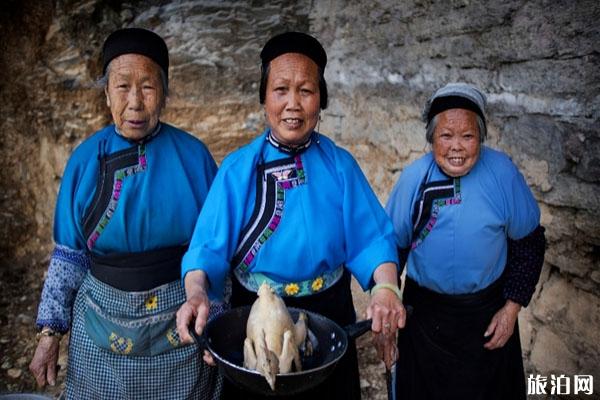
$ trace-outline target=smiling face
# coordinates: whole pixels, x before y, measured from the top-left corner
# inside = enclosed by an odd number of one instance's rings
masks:
[[[449,109],[437,115],[437,124],[434,131],[433,138],[433,152],[436,162],[443,172],[452,177],[459,177],[465,175],[471,170],[478,160],[480,149],[480,144],[479,131],[476,118],[476,114],[472,111],[464,109]]]
[[[310,135],[317,124],[320,106],[319,75],[318,66],[310,58],[298,53],[287,53],[277,57],[270,62],[265,99],[265,109],[268,123],[276,139],[285,144],[292,146],[303,143]]]
[[[159,66],[148,57],[136,54],[124,54],[112,60],[109,66],[109,73],[107,86],[105,90],[108,105],[111,111],[114,123],[121,134],[128,139],[137,140],[141,139],[153,131],[158,123],[160,114],[165,102],[165,97],[162,84]]]

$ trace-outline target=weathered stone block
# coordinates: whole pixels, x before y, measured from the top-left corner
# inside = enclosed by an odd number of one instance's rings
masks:
[[[572,293],[566,280],[562,279],[559,274],[552,274],[547,281],[543,283],[539,297],[532,309],[533,315],[544,323],[559,323],[564,320],[568,305],[567,300]]]
[[[572,374],[578,373],[579,369],[577,363],[578,355],[568,350],[564,337],[558,335],[548,328],[542,326],[538,331],[534,339],[531,354],[531,361],[539,370],[543,374],[557,373]]]
[[[584,149],[582,153],[580,161],[575,170],[575,175],[587,182],[600,182],[600,138],[593,138],[586,141],[584,145]]]
[[[514,160],[518,163],[522,160],[528,159],[545,160],[548,165],[550,174],[553,175],[564,169],[566,163],[562,151],[562,142],[561,138],[563,134],[560,126],[551,118],[544,116],[531,116],[527,115],[521,117],[508,119],[499,124],[501,133],[500,141],[500,145],[510,151]]]
[[[600,202],[600,186],[583,182],[568,174],[559,174],[551,176],[550,181],[554,189],[545,194],[543,201],[550,205],[562,207],[572,207],[583,210],[595,210]]]

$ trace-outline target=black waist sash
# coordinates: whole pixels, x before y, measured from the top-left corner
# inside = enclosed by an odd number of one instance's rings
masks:
[[[505,303],[502,293],[504,279],[500,278],[485,289],[472,294],[456,295],[441,294],[420,286],[413,280],[407,277],[404,292],[404,303],[414,307],[413,316],[408,320],[406,328],[400,331],[398,343],[400,356],[397,369],[396,390],[400,399],[479,399],[484,400],[525,399],[525,383],[518,325],[516,324],[514,333],[504,347],[490,351],[483,347],[488,338],[484,338],[484,332],[495,314]]]
[[[188,246],[176,246],[151,251],[131,253],[114,253],[103,256],[92,253],[91,258],[91,274],[100,281],[123,291],[145,291],[181,278],[181,260]]]
[[[404,292],[404,301],[418,308],[423,312],[430,312],[450,314],[458,316],[465,314],[473,315],[475,313],[482,312],[486,314],[492,310],[495,312],[504,304],[504,300],[502,296],[503,284],[503,278],[498,279],[487,287],[477,292],[466,294],[460,294],[456,295],[440,293],[418,285],[414,280],[407,276]]]

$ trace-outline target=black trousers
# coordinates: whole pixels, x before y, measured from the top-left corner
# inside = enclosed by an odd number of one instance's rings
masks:
[[[342,327],[354,323],[356,319],[350,287],[350,275],[347,270],[336,284],[320,293],[314,295],[301,297],[283,297],[284,301],[288,307],[302,308],[322,315],[334,321]],[[360,387],[357,354],[354,340],[350,340],[345,354],[337,364],[333,373],[321,384],[314,388],[296,395],[283,397],[285,399],[312,400],[321,399],[325,400],[334,399],[345,400],[360,399]],[[257,297],[255,293],[247,290],[233,277],[231,303],[232,307],[251,305]],[[226,379],[223,391],[223,399],[276,399],[279,397],[265,397],[243,390]]]
[[[493,316],[504,304],[501,279],[479,292],[466,295],[444,295],[419,286],[407,277],[403,303],[413,306],[414,311],[405,329],[400,331],[398,343],[399,349],[396,386],[399,399],[430,400],[479,400],[526,400],[526,389],[518,326],[504,347],[490,351],[483,347],[486,341],[484,333]]]

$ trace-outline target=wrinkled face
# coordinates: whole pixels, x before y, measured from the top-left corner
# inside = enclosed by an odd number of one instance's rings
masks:
[[[165,102],[165,97],[161,80],[160,67],[148,57],[136,54],[124,54],[112,60],[109,66],[109,73],[107,86],[105,90],[107,104],[111,111],[114,123],[121,134],[129,139],[138,140],[151,133],[158,123],[160,114]]]
[[[298,53],[287,53],[277,57],[270,62],[268,78],[266,87],[265,108],[268,123],[274,136],[280,141],[291,146],[303,143],[313,131],[318,121],[320,105],[319,78],[318,66],[310,58]]]
[[[449,109],[437,115],[438,119],[433,136],[433,151],[436,162],[443,172],[452,177],[459,177],[465,175],[471,170],[478,160],[480,149],[480,140],[476,117],[476,113],[472,111],[464,109]]]

